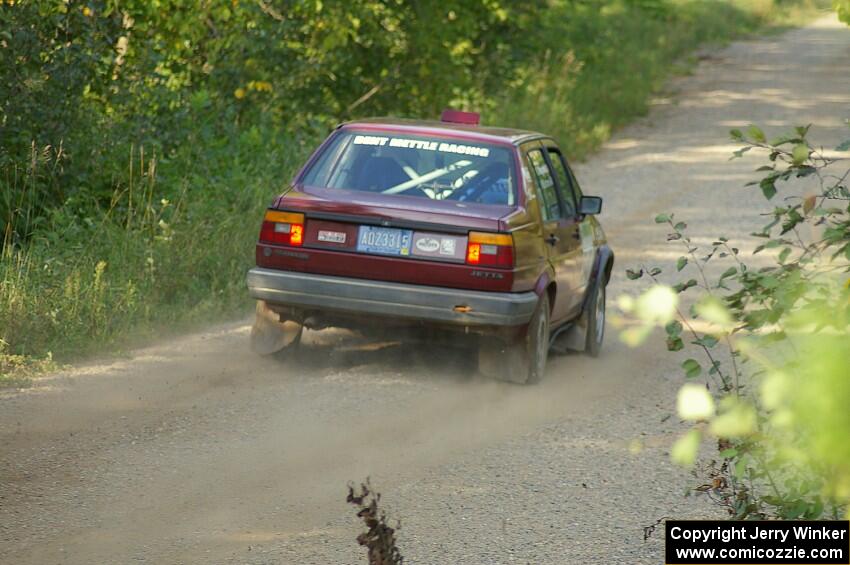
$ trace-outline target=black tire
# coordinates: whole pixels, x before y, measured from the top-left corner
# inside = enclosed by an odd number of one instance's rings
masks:
[[[587,305],[587,326],[585,352],[592,357],[598,357],[600,354],[604,338],[606,315],[606,288],[602,281],[597,281],[594,287],[593,294]]]
[[[486,376],[500,380],[520,384],[534,384],[543,379],[548,356],[550,332],[549,321],[550,312],[548,295],[544,295],[539,301],[528,327],[528,331],[523,339],[513,344],[501,343],[494,344],[488,343],[479,346],[479,371]]]

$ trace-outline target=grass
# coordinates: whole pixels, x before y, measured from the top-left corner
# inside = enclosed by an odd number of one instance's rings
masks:
[[[57,370],[59,366],[53,359],[52,354],[49,353],[43,357],[39,358],[29,356],[10,354],[6,352],[7,343],[0,341],[0,388],[21,388],[29,386],[34,378],[44,373]]]
[[[9,375],[14,364],[17,374],[26,358],[40,365],[45,358],[69,360],[145,338],[191,328],[207,322],[225,319],[243,312],[247,303],[243,276],[251,263],[262,210],[298,165],[307,151],[290,147],[276,152],[259,149],[261,138],[254,132],[233,143],[218,161],[195,162],[193,167],[184,168],[191,156],[182,156],[163,168],[156,157],[144,157],[143,148],[136,148],[124,179],[117,182],[109,208],[92,210],[82,218],[73,210],[57,210],[41,229],[43,234],[25,246],[5,246],[0,264],[0,337],[6,345],[0,356],[0,361],[13,353],[21,358],[0,365],[0,375]],[[167,182],[178,196],[173,200],[158,197],[159,183]],[[0,383],[19,382],[0,376]],[[11,189],[25,190],[27,185]]]
[[[61,168],[62,151],[34,147],[30,162],[0,170],[0,194],[18,198],[9,221],[0,266],[0,386],[21,386],[39,372],[95,352],[108,351],[170,332],[179,332],[246,313],[249,305],[243,277],[251,265],[262,210],[289,179],[322,135],[276,130],[259,122],[255,124],[197,128],[192,142],[163,157],[152,148],[127,143],[123,170],[112,171],[107,179],[111,192],[107,199],[86,200],[84,190],[71,194],[33,227],[34,236],[24,244],[9,242],[10,227],[17,222],[35,222],[27,212],[38,197],[37,185],[47,165]],[[552,47],[539,53],[492,97],[493,103],[485,115],[486,122],[543,130],[558,136],[572,158],[582,158],[599,147],[617,128],[647,111],[647,103],[687,53],[707,44],[721,44],[743,35],[774,29],[813,13],[811,4],[778,5],[771,0],[672,0],[657,17],[639,19],[619,2],[606,3],[601,11],[595,3],[552,3],[564,12],[555,24],[541,27],[541,40]]]

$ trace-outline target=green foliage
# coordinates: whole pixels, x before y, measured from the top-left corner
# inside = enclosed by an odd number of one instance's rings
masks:
[[[100,93],[107,87],[110,64],[103,56],[112,49],[113,36],[120,30],[120,17],[88,17],[82,9],[75,9],[66,3],[47,0],[32,0],[25,3],[6,5],[0,4],[0,117],[3,142],[0,146],[0,166],[27,154],[31,144],[57,146],[72,136],[74,129],[86,121],[83,100],[88,93]]]
[[[850,0],[833,0],[833,5],[841,21],[850,25]]]
[[[682,363],[682,367],[685,371],[685,376],[688,378],[694,378],[699,376],[702,372],[702,368],[700,364],[696,360],[692,359],[688,359]]]
[[[55,370],[59,367],[53,360],[52,355],[48,354],[42,358],[7,353],[8,344],[0,339],[0,389],[8,387],[20,388],[28,385],[32,377],[47,371]]]
[[[733,518],[817,519],[825,516],[838,517],[850,500],[850,411],[850,383],[846,377],[850,368],[850,217],[849,168],[843,158],[826,155],[808,140],[809,127],[797,127],[794,132],[769,141],[761,129],[752,125],[745,134],[734,129],[730,134],[746,148],[764,150],[769,164],[756,169],[764,177],[747,185],[760,188],[768,201],[789,181],[796,181],[782,203],[765,215],[771,219],[755,236],[766,241],[753,251],[770,253],[774,263],[754,270],[724,236],[702,249],[691,241],[682,222],[674,224],[673,214],[660,214],[655,221],[670,226],[668,240],[684,247],[687,254],[677,261],[677,270],[695,270],[699,278],[681,282],[673,289],[697,287],[701,294],[687,317],[677,306],[678,320],[665,324],[669,351],[682,350],[681,332],[686,328],[708,362],[708,384],[717,398],[718,410],[708,409],[707,391],[688,383],[679,394],[679,414],[685,420],[704,421],[678,441],[671,454],[673,461],[691,466],[695,460],[701,437],[708,434],[716,438],[720,462],[711,461],[706,470],[710,482],[697,488],[725,507]],[[635,307],[644,297],[621,301],[646,329],[658,323]],[[681,364],[686,378],[692,379],[703,374],[703,366],[691,357]],[[709,276],[708,265],[721,261],[732,263],[718,277]],[[648,273],[656,284],[643,297],[659,292],[654,268],[641,267],[639,273]]]
[[[65,358],[108,345],[118,337],[162,326],[177,328],[200,321],[232,315],[245,305],[244,274],[252,263],[260,215],[274,193],[282,189],[312,145],[290,137],[274,153],[265,144],[271,132],[254,127],[225,142],[200,137],[198,144],[185,145],[168,161],[137,147],[132,151],[107,205],[94,207],[78,199],[68,199],[63,208],[53,210],[26,246],[6,245],[0,266],[0,336],[15,353],[39,356],[48,351]],[[215,160],[199,155],[214,150]]]

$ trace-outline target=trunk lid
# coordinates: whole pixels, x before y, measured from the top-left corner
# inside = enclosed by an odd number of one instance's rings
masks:
[[[300,187],[283,194],[275,200],[273,208],[302,212],[309,217],[324,219],[336,219],[378,225],[400,227],[416,227],[426,229],[439,229],[448,233],[465,233],[472,230],[491,231],[500,231],[503,227],[501,220],[515,209],[510,206],[432,200],[424,198],[395,195],[389,196],[361,191],[353,191]]]

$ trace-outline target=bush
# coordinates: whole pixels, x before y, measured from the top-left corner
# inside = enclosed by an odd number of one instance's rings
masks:
[[[808,139],[809,127],[798,127],[792,132],[769,141],[762,129],[752,125],[746,132],[732,130],[732,138],[743,145],[734,156],[756,148],[767,153],[767,163],[758,169],[763,178],[747,184],[771,201],[783,190],[783,199],[765,214],[771,221],[753,236],[764,240],[753,253],[769,253],[773,264],[757,269],[750,267],[730,240],[719,236],[707,249],[696,244],[687,236],[687,225],[670,214],[660,214],[655,221],[669,226],[668,240],[684,249],[675,270],[696,273],[671,288],[657,285],[660,266],[628,271],[629,279],[651,278],[657,286],[635,302],[626,298],[622,305],[642,322],[625,333],[626,340],[638,344],[657,324],[665,327],[669,351],[680,351],[686,338],[702,352],[703,360],[688,358],[681,364],[687,379],[707,378],[705,385],[685,384],[678,394],[679,417],[697,424],[672,447],[671,458],[687,467],[694,464],[702,437],[712,437],[717,443],[718,457],[707,464],[705,482],[695,490],[713,497],[734,518],[816,519],[841,516],[850,501],[850,411],[850,382],[847,378],[850,362],[850,236],[850,170],[845,159],[828,156]],[[688,316],[677,307],[679,295],[699,291]],[[724,260],[729,265],[715,281],[707,276],[706,265]],[[836,147],[837,152],[850,150],[850,139]],[[795,181],[787,194],[786,182]]]

